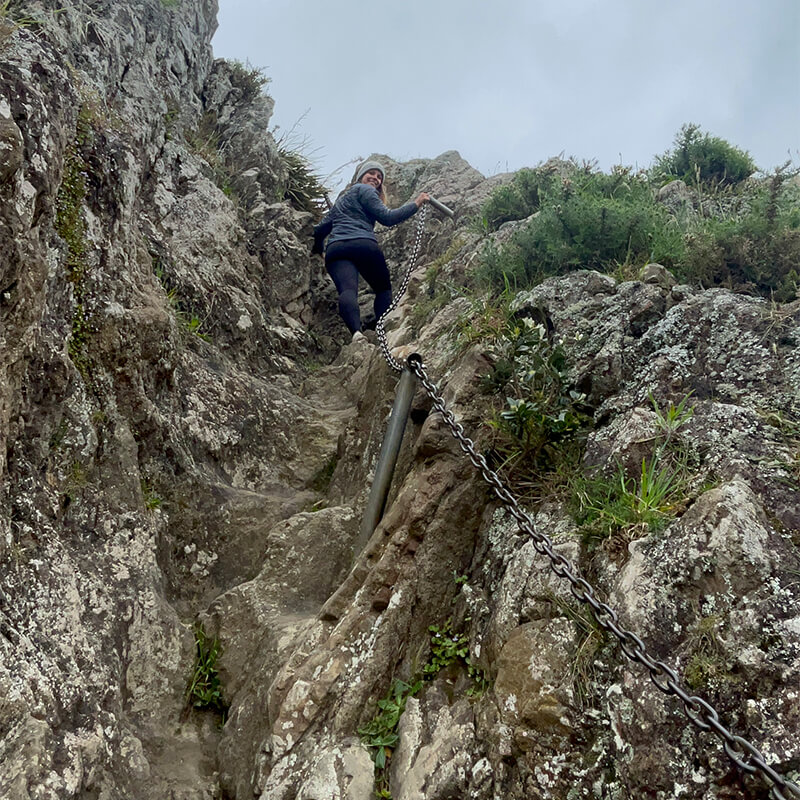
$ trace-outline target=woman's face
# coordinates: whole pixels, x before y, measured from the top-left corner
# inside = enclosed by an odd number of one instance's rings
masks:
[[[382,173],[376,169],[370,169],[361,177],[361,183],[372,185],[379,190],[382,183]]]

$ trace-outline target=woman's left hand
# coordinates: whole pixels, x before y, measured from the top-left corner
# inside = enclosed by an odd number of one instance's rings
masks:
[[[418,209],[425,203],[429,202],[430,198],[429,194],[423,191],[414,201]]]

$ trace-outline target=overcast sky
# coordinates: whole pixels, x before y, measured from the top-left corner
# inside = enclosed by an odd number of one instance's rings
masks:
[[[800,167],[800,0],[219,0],[219,28],[212,43],[216,57],[236,59],[262,69],[271,80],[268,90],[276,102],[273,120],[278,135],[292,131],[324,177],[356,158],[381,151],[398,160],[433,157],[453,148],[485,175],[532,166],[558,153],[596,161],[604,171],[619,162],[645,168],[671,145],[680,126],[689,121],[749,152],[760,168],[768,170],[790,158]],[[336,187],[353,172],[350,166],[328,183]]]

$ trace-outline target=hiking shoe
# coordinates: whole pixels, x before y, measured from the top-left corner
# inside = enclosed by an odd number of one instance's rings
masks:
[[[367,337],[360,331],[353,332],[351,343],[355,343],[363,341],[367,341]]]

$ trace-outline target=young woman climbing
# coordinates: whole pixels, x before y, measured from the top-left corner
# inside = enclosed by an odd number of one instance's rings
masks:
[[[373,227],[376,221],[385,226],[394,226],[410,218],[430,197],[424,191],[414,200],[394,210],[385,207],[384,178],[384,167],[376,161],[367,161],[358,168],[353,184],[341,194],[328,214],[314,229],[314,242],[311,253],[323,254],[323,241],[328,238],[325,254],[325,265],[335,284],[339,297],[339,313],[353,336],[354,341],[363,335],[357,296],[359,274],[364,278],[375,294],[374,309],[376,320],[386,311],[392,300],[390,276],[385,258],[377,242]]]

